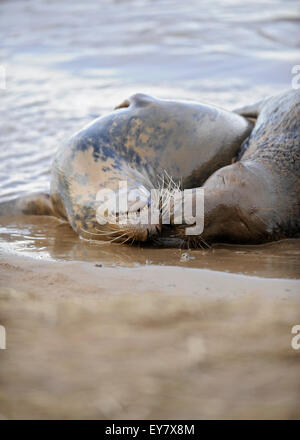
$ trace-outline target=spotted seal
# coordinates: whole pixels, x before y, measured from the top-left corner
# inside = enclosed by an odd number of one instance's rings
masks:
[[[160,226],[148,224],[121,226],[120,224],[99,226],[96,216],[97,204],[96,196],[99,190],[108,189],[117,191],[119,181],[128,180],[130,188],[137,192],[140,203],[131,205],[141,211],[146,204],[150,188],[159,186],[164,173],[171,177],[172,181],[181,182],[182,188],[188,188],[200,186],[215,171],[223,166],[231,163],[232,159],[238,152],[243,141],[249,134],[253,126],[247,119],[240,115],[206,104],[157,99],[143,94],[136,94],[123,102],[111,113],[95,120],[74,135],[57,150],[52,168],[51,189],[50,196],[44,195],[31,196],[22,199],[14,204],[14,210],[28,214],[50,214],[65,219],[80,236],[91,239],[108,239],[114,241],[132,239],[143,241],[159,232]],[[10,211],[7,204],[6,212]]]
[[[209,177],[204,184],[204,229],[201,235],[192,238],[192,242],[196,245],[202,242],[226,241],[244,243],[259,243],[297,236],[300,231],[300,90],[291,90],[261,101],[257,104],[239,109],[237,113],[246,117],[256,118],[255,126],[249,137],[245,140],[236,163],[220,168]],[[189,240],[184,231],[186,226],[174,226],[173,235],[184,240]],[[195,203],[194,197],[189,203]],[[179,210],[176,205],[174,211]]]

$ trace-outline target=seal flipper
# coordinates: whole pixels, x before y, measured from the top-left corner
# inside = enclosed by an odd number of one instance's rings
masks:
[[[234,112],[246,118],[255,119],[257,119],[262,108],[266,101],[265,99],[254,104],[245,106],[240,108],[235,109]]]
[[[123,108],[127,108],[132,105],[136,105],[140,107],[144,107],[155,102],[155,98],[154,98],[149,95],[148,95],[141,93],[136,93],[123,101],[123,102],[114,108],[114,110],[123,109]]]
[[[32,194],[26,195],[13,200],[0,203],[0,216],[5,216],[30,215],[45,215],[56,216],[51,200],[50,196],[45,193],[36,193]]]

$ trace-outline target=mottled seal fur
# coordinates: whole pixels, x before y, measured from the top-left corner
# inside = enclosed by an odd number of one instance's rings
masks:
[[[105,225],[100,228],[96,218],[96,195],[99,190],[108,188],[116,191],[121,180],[128,180],[130,188],[141,191],[145,188],[149,190],[160,185],[160,180],[165,172],[184,188],[201,186],[212,173],[224,165],[230,164],[238,152],[243,141],[249,134],[253,126],[247,119],[239,115],[213,106],[190,102],[182,102],[158,99],[142,94],[136,94],[124,102],[113,112],[94,121],[77,133],[57,151],[52,168],[51,190],[50,199],[46,195],[21,200],[18,205],[21,212],[52,214],[67,220],[75,231],[85,238],[118,240],[131,237],[138,241],[144,241],[151,235],[157,235],[160,228],[154,225],[136,225],[126,227]]]
[[[257,118],[255,126],[249,137],[244,142],[237,162],[219,169],[209,177],[203,186],[204,190],[204,230],[200,237],[193,237],[192,241],[197,245],[202,240],[206,242],[223,241],[257,243],[297,236],[300,232],[300,90],[292,90],[270,98],[253,105],[236,111],[246,117]],[[177,226],[173,232],[175,236],[188,240],[184,232],[185,227]]]

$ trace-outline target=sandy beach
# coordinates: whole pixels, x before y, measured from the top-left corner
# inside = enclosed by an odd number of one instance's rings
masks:
[[[299,280],[271,279],[223,273],[209,270],[147,266],[132,268],[107,267],[85,262],[56,262],[2,253],[0,260],[1,300],[0,322],[5,326],[7,334],[7,350],[0,350],[0,375],[1,379],[0,418],[64,418],[110,419],[145,418],[188,418],[259,418],[299,418],[300,354],[291,347],[291,327],[300,322],[299,305]]]

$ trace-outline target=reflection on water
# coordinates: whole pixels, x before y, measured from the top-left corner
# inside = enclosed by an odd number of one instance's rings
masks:
[[[153,94],[159,97],[208,101],[231,109],[290,87],[292,66],[299,63],[299,41],[297,37],[300,17],[296,1],[267,0],[247,2],[240,0],[193,0],[186,2],[175,0],[101,0],[48,1],[44,0],[13,1],[0,2],[1,65],[6,69],[6,89],[0,91],[0,202],[28,192],[48,189],[51,162],[55,150],[62,140],[75,132],[92,119],[109,111],[129,95],[138,91]],[[40,223],[41,233],[37,223],[18,225],[14,233],[13,226],[2,225],[2,245],[12,246],[16,249],[41,255],[50,254],[56,258],[100,259],[125,264],[149,259],[158,264],[178,264],[178,255],[175,250],[164,251],[137,249],[112,251],[107,247],[101,247],[79,241],[66,226],[57,227],[52,221],[43,219]],[[296,269],[295,257],[279,254],[275,257],[271,251],[264,251],[260,269],[251,267],[250,260],[257,260],[257,251],[249,251],[249,259],[235,258],[236,253],[223,248],[207,252],[195,251],[196,258],[187,262],[190,266],[219,268],[223,264],[230,270],[255,273],[265,270],[270,276],[284,274],[292,277]],[[57,234],[64,238],[59,244],[55,238]]]
[[[242,246],[219,244],[214,245],[211,249],[188,250],[189,258],[187,259],[181,257],[187,250],[129,246],[92,241],[82,241],[67,223],[62,223],[51,217],[28,217],[24,218],[2,219],[2,226],[0,230],[0,246],[7,251],[40,258],[48,258],[60,260],[86,261],[105,266],[115,266],[132,267],[140,265],[157,265],[178,266],[192,268],[200,268],[258,276],[282,278],[300,278],[300,239],[288,240],[257,246]]]

